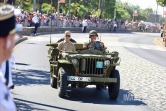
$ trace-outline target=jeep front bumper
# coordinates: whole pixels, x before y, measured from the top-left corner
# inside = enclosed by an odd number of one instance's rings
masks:
[[[88,77],[74,76],[67,76],[67,81],[72,82],[101,82],[112,83],[116,83],[117,82],[117,78],[108,78],[94,77]]]

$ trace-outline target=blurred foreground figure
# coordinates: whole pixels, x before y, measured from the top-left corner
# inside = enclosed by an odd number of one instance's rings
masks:
[[[6,83],[6,86],[10,89],[14,89],[14,85],[12,79],[12,70],[11,72],[12,68],[12,65],[16,65],[12,63],[14,62],[14,56],[12,55],[8,60],[3,62],[1,65],[0,70],[3,74],[6,80],[5,85]]]
[[[0,8],[0,68],[3,62],[8,60],[11,56],[12,51],[15,44],[14,41],[15,34],[16,30],[15,27],[16,23],[15,25],[14,7],[10,5],[1,5]],[[4,75],[0,70],[0,111],[16,111],[16,107],[14,103],[13,98],[12,99],[11,94],[7,87],[5,83],[6,83],[6,78],[5,80]]]

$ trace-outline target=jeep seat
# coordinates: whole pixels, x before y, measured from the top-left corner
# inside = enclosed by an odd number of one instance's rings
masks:
[[[76,50],[79,50],[83,49],[83,44],[81,43],[73,43],[75,46]]]

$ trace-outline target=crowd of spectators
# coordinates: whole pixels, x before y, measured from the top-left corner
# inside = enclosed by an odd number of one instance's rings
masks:
[[[126,28],[130,30],[137,30],[143,32],[141,31],[146,32],[160,32],[161,28],[161,25],[159,24],[157,24],[149,22],[141,21],[137,21],[137,20],[133,22],[132,21],[128,21],[128,19],[125,23]]]
[[[159,32],[161,28],[160,27],[162,26],[158,25],[155,25],[151,23],[147,23],[142,21],[137,21],[137,20],[134,22],[126,20],[126,21],[117,20],[111,19],[100,19],[96,17],[92,17],[90,16],[86,18],[88,19],[83,19],[78,17],[72,16],[70,19],[68,15],[61,13],[58,17],[57,13],[45,14],[43,14],[35,12],[30,12],[28,13],[24,11],[22,11],[20,15],[17,16],[16,20],[18,24],[22,24],[24,28],[25,27],[33,27],[34,25],[32,18],[33,19],[36,14],[39,20],[39,27],[47,26],[51,26],[51,23],[54,28],[54,26],[59,27],[82,27],[82,23],[85,22],[87,22],[87,28],[105,28],[114,29],[114,27],[115,27],[120,30],[123,29],[137,30],[147,32]]]
[[[112,19],[100,19],[96,17],[92,17],[90,16],[86,18],[88,19],[83,19],[78,17],[72,16],[70,20],[69,18],[70,17],[65,14],[59,14],[59,18],[57,14],[58,13],[47,14],[43,14],[35,12],[28,13],[24,11],[22,11],[20,15],[17,16],[16,20],[18,24],[22,24],[25,27],[30,27],[34,26],[32,19],[36,14],[39,20],[39,26],[50,26],[52,22],[52,26],[63,27],[82,27],[82,22],[85,21],[87,22],[87,28],[93,27],[100,28],[113,28],[115,25],[116,24],[118,29],[122,28],[122,25],[124,25],[124,21],[123,23],[120,19],[118,22],[118,20],[116,21]],[[59,19],[56,18],[58,17]]]

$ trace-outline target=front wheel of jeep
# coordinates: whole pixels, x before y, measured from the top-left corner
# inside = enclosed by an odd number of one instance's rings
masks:
[[[110,75],[110,78],[117,78],[117,83],[111,83],[108,85],[108,89],[109,97],[110,99],[115,100],[118,98],[120,86],[120,75],[118,70],[113,70]]]
[[[61,67],[60,69],[59,67],[58,76],[58,82],[57,80],[58,89],[59,97],[64,98],[66,94],[67,86],[67,75],[64,69]]]

